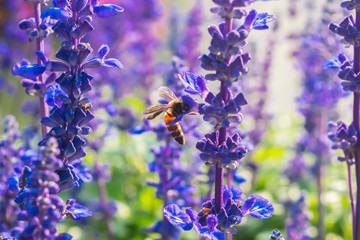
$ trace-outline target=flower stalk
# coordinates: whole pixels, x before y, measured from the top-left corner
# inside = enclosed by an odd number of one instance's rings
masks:
[[[357,141],[355,145],[355,161],[357,189],[356,194],[356,209],[355,214],[356,212],[355,223],[355,234],[354,239],[360,239],[360,190],[359,192],[360,186],[360,134],[359,136],[360,130],[360,96],[358,92],[354,92],[353,111],[353,122],[354,126],[357,131],[357,137],[358,135]],[[360,46],[354,46],[354,71],[357,75],[360,71]],[[360,30],[360,10],[356,10],[355,26],[358,31]]]
[[[33,5],[34,13],[36,27],[38,30],[40,25],[41,7],[41,3],[38,1],[34,1]],[[39,99],[41,118],[49,116],[48,115],[48,108],[46,104],[45,105],[44,96],[40,94]],[[42,37],[37,37],[36,40],[36,51],[43,52],[44,52],[44,38]],[[43,139],[45,137],[47,132],[47,128],[45,125],[41,124],[41,130]],[[38,80],[40,83],[44,83],[43,78],[43,74],[38,75]],[[39,55],[37,55],[37,64],[42,64],[41,59]]]
[[[100,205],[106,207],[104,206],[108,206],[107,192],[106,191],[105,182],[103,178],[99,176],[97,180],[98,192],[99,190]],[[113,240],[115,239],[114,232],[114,225],[112,219],[107,210],[106,210],[103,212],[106,224],[106,228],[107,232],[108,240]],[[95,169],[101,169],[99,161],[99,157],[98,154],[96,154],[95,159]]]

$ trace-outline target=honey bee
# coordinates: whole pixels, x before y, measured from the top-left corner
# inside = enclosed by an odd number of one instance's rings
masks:
[[[24,174],[24,170],[22,170],[20,179],[19,183],[19,187],[22,188],[26,187],[25,186],[26,180],[23,176]]]
[[[201,210],[204,216],[205,216],[212,210],[209,208],[202,208]]]
[[[91,103],[88,103],[84,104],[80,104],[81,109],[85,112],[83,113],[87,113],[89,109],[93,108],[92,107]]]
[[[151,114],[147,116],[147,119],[150,120],[155,118],[163,112],[165,112],[164,120],[167,127],[171,135],[179,144],[184,145],[185,143],[185,138],[181,127],[178,122],[172,123],[173,122],[183,115],[189,113],[190,109],[189,105],[182,100],[176,97],[175,94],[168,88],[163,86],[158,89],[159,95],[163,99],[168,101],[168,104],[161,104],[150,107],[144,111],[144,115]]]

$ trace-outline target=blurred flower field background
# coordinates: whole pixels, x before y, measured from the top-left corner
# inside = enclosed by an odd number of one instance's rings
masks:
[[[328,121],[352,123],[352,96],[342,88],[336,71],[332,65],[340,52],[351,58],[352,50],[341,45],[340,40],[328,27],[331,22],[339,22],[349,13],[339,7],[340,1],[281,0],[277,1],[256,1],[245,9],[255,9],[259,13],[266,12],[277,17],[274,21],[267,23],[270,29],[251,32],[243,49],[252,56],[247,66],[250,71],[233,84],[234,92],[242,92],[246,97],[248,104],[241,107],[244,120],[237,127],[241,133],[247,152],[235,174],[233,184],[241,188],[245,196],[256,194],[268,199],[275,211],[269,219],[243,218],[232,238],[244,240],[268,240],[273,229],[279,229],[285,239],[294,240],[317,239],[335,240],[352,239],[352,220],[348,184],[347,164],[336,159],[343,152],[331,149],[334,144],[328,137]],[[215,5],[211,0],[128,0],[110,1],[103,0],[98,4],[115,4],[125,8],[123,12],[109,18],[101,19],[94,16],[92,24],[94,28],[82,41],[90,43],[94,57],[105,42],[111,48],[106,58],[117,58],[124,68],[90,68],[85,71],[93,76],[91,98],[92,106],[90,110],[96,117],[91,123],[92,133],[86,136],[87,144],[82,167],[77,170],[80,176],[79,186],[58,194],[63,200],[72,199],[89,209],[92,215],[76,221],[64,217],[56,226],[58,234],[65,232],[80,240],[105,239],[201,239],[194,231],[181,231],[181,237],[167,238],[152,228],[157,221],[162,221],[164,205],[155,183],[160,181],[153,162],[157,151],[163,144],[160,140],[162,133],[152,126],[166,127],[162,115],[149,123],[144,120],[143,111],[159,101],[158,90],[160,86],[170,86],[177,96],[185,93],[177,74],[189,71],[197,75],[207,75],[206,71],[200,67],[200,55],[208,53],[211,37],[207,30],[208,25],[221,23],[220,17],[208,10]],[[26,94],[21,83],[22,77],[12,75],[13,64],[28,59],[35,64],[36,40],[29,42],[29,35],[19,28],[19,22],[34,15],[32,1],[14,0],[0,0],[0,139],[4,139],[18,127],[19,134],[12,148],[38,149],[38,144],[43,138],[41,134],[41,114],[37,92],[31,88]],[[179,205],[193,201],[193,208],[199,212],[203,198],[213,191],[209,187],[208,167],[198,157],[197,142],[214,128],[208,122],[201,122],[202,116],[198,115],[193,116],[187,115],[180,121],[187,142],[181,148],[180,165],[188,185],[183,189],[171,190],[167,193]],[[55,55],[61,44],[54,33],[44,38],[47,59],[55,59]],[[0,163],[22,157],[15,154],[9,156],[5,145],[0,145]],[[0,178],[0,210],[4,209],[4,187],[10,180]],[[15,226],[6,226],[4,214],[0,219],[0,236]],[[57,101],[52,93],[46,92],[45,98],[48,102]],[[214,81],[208,81],[208,89],[213,90],[218,88]],[[42,6],[43,11],[54,4],[50,0],[47,6]],[[188,200],[177,200],[183,194]],[[319,197],[319,183],[322,188]]]

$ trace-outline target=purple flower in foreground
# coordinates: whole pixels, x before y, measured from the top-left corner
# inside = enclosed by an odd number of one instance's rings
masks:
[[[184,211],[180,210],[179,206],[172,204],[164,208],[164,215],[172,225],[182,228],[187,231],[194,228],[199,235],[203,237],[207,237],[210,239],[224,239],[225,237],[224,233],[228,232],[232,234],[236,234],[236,230],[233,226],[240,224],[244,216],[249,215],[256,218],[265,219],[270,217],[274,211],[272,204],[270,204],[268,200],[260,196],[252,195],[242,203],[240,199],[242,191],[239,187],[225,185],[223,195],[224,205],[217,214],[214,203],[215,203],[215,197],[210,201],[205,202],[202,206],[202,209],[196,214],[192,208],[188,208]]]

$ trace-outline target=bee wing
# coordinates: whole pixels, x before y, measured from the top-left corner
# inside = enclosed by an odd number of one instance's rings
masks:
[[[167,104],[158,104],[160,105],[156,105],[152,106],[145,110],[143,114],[149,114],[157,112],[162,112],[166,110],[171,106]]]
[[[158,90],[159,96],[163,99],[168,101],[169,102],[173,100],[178,99],[171,89],[167,88],[169,87],[161,86]]]
[[[146,118],[147,120],[151,120],[155,118],[163,112],[163,110],[162,110],[160,111],[159,111],[147,116]]]

